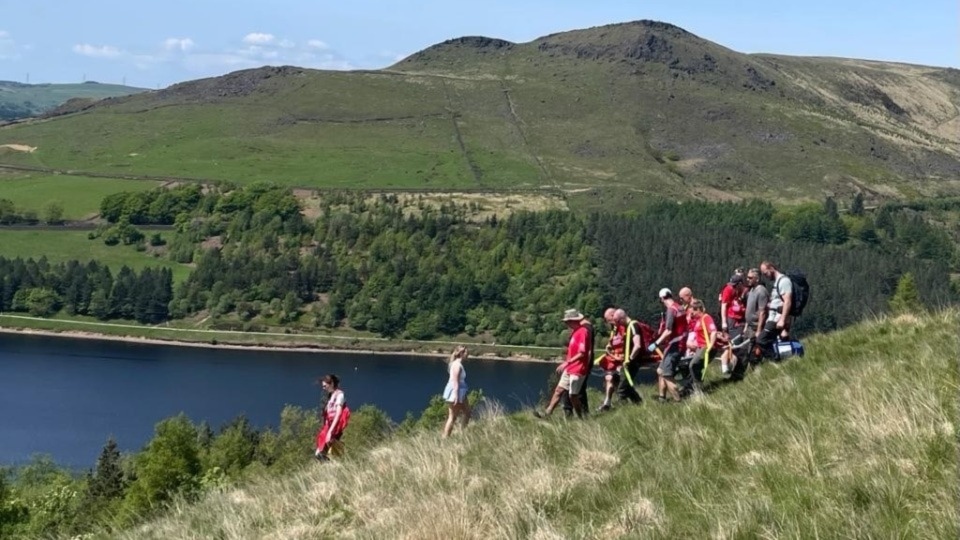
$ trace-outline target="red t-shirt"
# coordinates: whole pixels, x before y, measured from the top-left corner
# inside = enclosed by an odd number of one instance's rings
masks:
[[[720,296],[721,305],[725,303],[728,304],[726,314],[728,321],[741,321],[744,317],[744,307],[736,288],[728,282],[722,290]]]
[[[589,327],[581,326],[573,331],[568,345],[567,354],[567,361],[564,370],[568,374],[580,376],[586,376],[590,369],[589,362],[589,355],[585,354],[581,355],[581,360],[574,362],[569,362],[579,353],[586,351],[588,344]]]
[[[697,348],[703,348],[707,346],[707,339],[711,333],[716,332],[717,328],[715,322],[709,314],[704,313],[702,316],[697,319],[689,329],[692,334],[696,336],[696,344]],[[706,336],[704,332],[704,326],[706,329]]]

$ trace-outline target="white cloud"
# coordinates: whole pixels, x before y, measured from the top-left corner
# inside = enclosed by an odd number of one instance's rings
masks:
[[[0,39],[6,39],[10,37],[10,36],[9,32],[2,30],[0,30]]]
[[[272,43],[275,39],[274,35],[267,33],[258,33],[249,33],[243,38],[243,42],[250,45],[264,45]]]
[[[341,70],[350,70],[359,68],[319,39],[296,41],[280,35],[261,33],[250,33],[230,46],[219,48],[206,48],[198,44],[190,37],[171,37],[155,43],[152,47],[133,49],[123,49],[115,46],[84,43],[74,45],[72,49],[76,54],[97,59],[109,59],[147,74],[161,70],[170,73],[179,73],[183,79],[221,75],[233,71],[271,65],[292,65],[310,69]],[[4,52],[19,53],[20,48],[2,36],[10,34],[3,33],[0,37],[0,58],[4,58]],[[11,47],[3,48],[8,41]]]
[[[177,51],[186,52],[193,48],[195,44],[193,40],[189,38],[169,38],[164,41],[164,48],[169,51]]]
[[[124,54],[121,50],[115,47],[107,45],[101,46],[96,46],[88,44],[78,44],[73,46],[73,52],[85,56],[97,58],[104,58],[111,59],[119,57]]]

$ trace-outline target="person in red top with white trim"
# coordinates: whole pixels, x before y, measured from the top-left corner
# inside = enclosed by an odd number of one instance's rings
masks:
[[[666,287],[658,292],[658,297],[663,304],[665,309],[656,341],[649,345],[648,350],[652,352],[659,350],[662,354],[662,359],[657,370],[658,378],[658,401],[663,402],[667,401],[667,393],[674,402],[680,402],[679,391],[674,380],[687,335],[687,319],[682,307],[673,297],[672,291]]]
[[[721,356],[721,368],[723,373],[727,373],[730,365],[736,361],[733,355],[732,343],[743,334],[745,318],[745,301],[744,297],[746,290],[742,268],[737,268],[719,295],[721,322],[720,328],[723,339],[728,345]]]
[[[557,372],[561,374],[560,380],[545,411],[535,411],[534,414],[539,418],[544,418],[550,415],[560,402],[564,394],[568,395],[574,410],[578,417],[582,417],[584,412],[582,403],[579,395],[590,369],[593,345],[592,327],[583,315],[576,309],[569,309],[564,312],[563,320],[571,331],[571,336],[567,347],[566,360],[557,367]]]

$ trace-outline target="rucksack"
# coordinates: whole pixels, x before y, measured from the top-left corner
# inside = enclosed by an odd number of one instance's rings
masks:
[[[639,328],[642,342],[642,346],[644,349],[651,343],[655,341],[656,337],[655,331],[653,329],[649,324],[643,321],[636,321]]]
[[[349,423],[351,415],[351,411],[348,405],[344,404],[341,414],[340,423],[340,430],[341,432],[346,428]]]
[[[789,315],[794,316],[801,316],[808,302],[810,295],[810,288],[805,274],[802,270],[794,269],[784,275],[791,281],[792,289],[792,303]]]
[[[639,331],[638,335],[641,337],[641,349],[645,352],[641,353],[645,356],[650,356],[650,353],[646,352],[646,347],[656,339],[656,333],[650,325],[644,321],[638,320],[631,320],[630,323],[635,323],[637,328]]]

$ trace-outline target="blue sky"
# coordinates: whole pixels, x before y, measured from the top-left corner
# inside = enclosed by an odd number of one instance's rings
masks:
[[[87,79],[153,88],[255,66],[288,64],[327,69],[381,68],[434,43],[465,35],[486,35],[522,43],[553,32],[640,19],[664,20],[737,51],[879,59],[960,68],[960,2],[954,0],[892,1],[807,0],[800,2],[741,1],[729,2],[702,0],[660,2],[597,0],[484,0],[479,2],[351,0],[347,2],[275,0],[85,0],[81,2],[62,0],[1,0],[0,13],[0,80],[43,82],[77,82]]]

